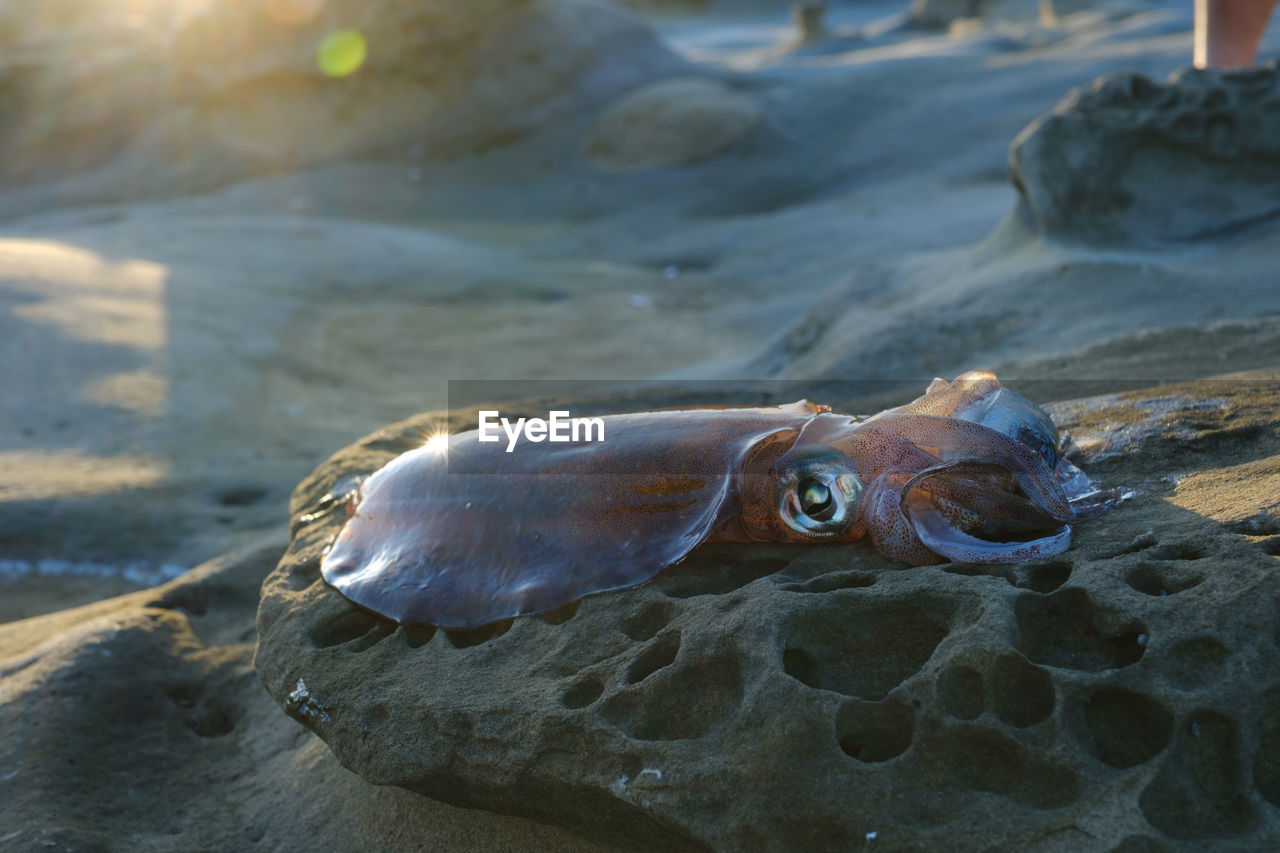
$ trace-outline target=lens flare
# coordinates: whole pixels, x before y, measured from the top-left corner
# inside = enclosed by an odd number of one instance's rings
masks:
[[[364,63],[367,53],[366,40],[360,32],[350,29],[333,31],[325,37],[320,44],[317,53],[317,65],[324,74],[331,77],[345,77],[357,71]]]
[[[448,450],[450,434],[442,432],[438,432],[430,435],[424,444],[424,448],[430,452],[439,454],[443,454]]]

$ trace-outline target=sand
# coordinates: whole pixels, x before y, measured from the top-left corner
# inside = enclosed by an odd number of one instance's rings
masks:
[[[255,62],[221,67],[179,39],[196,18],[140,3],[129,27],[67,5],[3,4],[3,31],[22,45],[0,69],[19,96],[0,118],[0,364],[0,619],[23,619],[131,591],[224,555],[287,545],[290,490],[333,452],[388,423],[448,405],[448,379],[772,379],[819,380],[888,380],[907,393],[932,377],[988,366],[1007,380],[1034,380],[1037,400],[1084,397],[1106,379],[1147,384],[1280,366],[1275,222],[1265,214],[1226,234],[1106,242],[1045,228],[1008,177],[1010,143],[1074,89],[1121,70],[1163,80],[1190,58],[1190,10],[1177,3],[1098,4],[1049,22],[1019,7],[934,29],[911,24],[906,2],[831,3],[826,38],[800,43],[783,3],[663,4],[647,19],[587,1],[489,3],[470,17],[451,3],[431,6],[463,35],[435,45],[448,72],[417,64],[413,39],[370,41],[370,66],[349,79],[322,80],[309,65],[308,37],[333,23],[327,17],[255,50]],[[29,804],[0,820],[0,845],[50,830],[47,812]],[[299,740],[306,759],[346,792],[363,791],[315,739]],[[367,4],[371,33],[411,32],[388,3]],[[123,845],[120,823],[88,821],[83,844]],[[304,736],[262,695],[259,724]],[[48,616],[28,633],[52,637],[73,623]],[[79,46],[85,62],[62,74],[65,45]],[[1211,515],[1193,490],[1179,510]],[[90,648],[88,634],[66,633],[65,649]],[[1157,195],[1166,173],[1134,177]],[[67,803],[93,803],[91,791],[68,788]],[[155,850],[191,846],[157,836]],[[357,797],[409,797],[374,789]]]

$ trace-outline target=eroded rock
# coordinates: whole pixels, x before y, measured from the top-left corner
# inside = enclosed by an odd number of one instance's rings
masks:
[[[717,81],[704,78],[681,77],[650,84],[626,95],[603,112],[593,125],[584,142],[584,151],[596,166],[613,171],[625,171],[686,166],[711,157],[728,149],[755,129],[762,119],[762,110],[755,100]]]
[[[393,156],[409,161],[461,155],[511,143],[559,122],[579,122],[628,89],[685,68],[640,19],[620,7],[595,0],[453,0],[307,3],[302,0],[258,0],[242,3],[217,3],[164,29],[149,19],[136,28],[87,28],[64,34],[56,47],[50,35],[33,34],[0,62],[0,80],[19,93],[24,114],[0,118],[0,142],[6,154],[1,176],[11,182],[57,178],[106,165],[83,192],[108,198],[205,189],[236,179],[358,158]],[[344,35],[358,40],[363,49],[328,65],[323,58],[326,39]],[[78,62],[64,68],[65,41],[75,46]]]
[[[1182,69],[1161,84],[1133,72],[1118,72],[1099,79],[1086,89],[1073,91],[1048,114],[1034,121],[1013,142],[1010,153],[1011,178],[1021,195],[1021,204],[1041,232],[1052,237],[1098,244],[1147,244],[1205,239],[1233,234],[1280,216],[1280,72],[1274,62],[1263,68],[1226,72]]]
[[[887,563],[868,546],[710,545],[638,589],[595,596],[557,611],[464,632],[396,625],[358,610],[319,579],[319,557],[342,523],[342,497],[353,483],[446,422],[428,415],[393,425],[337,454],[297,488],[292,505],[296,532],[288,553],[263,586],[256,667],[284,711],[322,737],[342,763],[372,782],[396,784],[450,803],[526,816],[629,847],[741,849],[851,849],[871,838],[903,849],[1025,847],[1062,828],[1078,843],[1111,846],[1231,838],[1256,849],[1280,843],[1276,798],[1280,625],[1277,523],[1244,524],[1267,510],[1263,496],[1225,479],[1203,482],[1190,500],[1182,475],[1280,459],[1280,380],[1204,382],[1115,395],[1059,408],[1073,436],[1108,435],[1114,452],[1097,456],[1089,470],[1139,493],[1106,518],[1081,526],[1070,552],[1016,566],[945,565],[909,570]],[[1111,430],[1129,409],[1161,419],[1164,429]]]
[[[1088,9],[1120,5],[1113,1],[1109,3],[1105,0],[912,0],[909,11],[909,19],[917,26],[929,28],[946,28],[954,23],[967,20],[978,19],[989,22],[1042,22],[1048,24],[1055,22],[1057,17]]]
[[[372,786],[341,768],[323,745],[283,717],[252,671],[254,619],[261,579],[278,561],[283,547],[274,545],[211,561],[160,587],[0,626],[0,849],[15,850],[191,849],[313,851],[319,838],[334,849],[419,849],[424,838],[449,850],[597,851],[568,833],[525,821],[455,809],[397,788]],[[323,715],[324,709],[300,694],[296,712]]]
[[[1020,12],[1029,19],[1039,18],[1038,4],[1034,2],[1009,3],[987,2],[980,0],[913,0],[909,12],[910,19],[915,25],[928,28],[945,28],[955,21],[982,17],[984,13],[989,14],[995,6],[1013,6],[1015,12]]]

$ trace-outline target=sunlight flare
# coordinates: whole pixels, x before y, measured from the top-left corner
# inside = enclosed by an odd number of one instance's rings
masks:
[[[335,31],[326,36],[319,45],[317,56],[317,64],[324,74],[331,77],[344,77],[355,73],[364,63],[367,53],[367,46],[364,36],[356,30],[346,29]]]
[[[443,454],[447,452],[449,445],[449,441],[450,435],[446,432],[434,432],[428,436],[423,446],[427,451],[438,454]]]

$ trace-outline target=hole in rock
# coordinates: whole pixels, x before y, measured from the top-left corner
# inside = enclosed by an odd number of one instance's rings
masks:
[[[890,699],[881,703],[849,702],[841,707],[836,717],[836,733],[840,748],[846,755],[865,763],[877,763],[887,761],[905,752],[911,744],[913,732],[913,715],[908,707],[896,699]]]
[[[180,708],[190,708],[194,706],[199,696],[199,688],[192,685],[175,685],[167,690],[166,694],[168,699]]]
[[[877,577],[869,574],[857,572],[836,572],[818,577],[804,583],[787,584],[781,588],[787,591],[805,593],[824,593],[844,589],[864,588],[874,585]]]
[[[817,665],[811,656],[802,649],[789,648],[784,650],[782,659],[784,671],[796,679],[809,686],[815,686],[818,680]]]
[[[231,732],[234,727],[234,722],[231,714],[224,708],[214,705],[209,705],[200,709],[191,719],[191,728],[198,736],[208,738],[221,737]]]
[[[657,578],[655,584],[664,594],[672,598],[686,598],[703,595],[726,594],[779,571],[791,563],[791,559],[771,558],[743,558],[739,549],[737,554],[728,553],[726,548],[708,549],[703,553],[663,571]]]
[[[1229,104],[1230,100],[1228,95],[1224,90],[1218,89],[1213,89],[1207,93],[1202,104],[1202,109],[1208,112],[1225,109]]]
[[[653,637],[664,627],[668,624],[675,614],[675,608],[668,602],[648,602],[623,618],[621,626],[625,635],[636,641],[644,641]]]
[[[1225,527],[1232,532],[1243,535],[1252,536],[1268,536],[1280,534],[1280,518],[1267,512],[1261,512],[1240,520],[1227,523]]]
[[[1137,662],[1145,652],[1146,644],[1138,640],[1148,632],[1140,621],[1129,619],[1118,625],[1093,605],[1086,591],[1075,588],[1056,592],[1046,596],[1027,594],[1017,599],[1014,610],[1018,626],[1017,648],[1027,659],[1035,663],[1064,668],[1089,671],[1120,668]],[[1100,624],[1111,623],[1105,634],[1099,629]]]
[[[1267,555],[1280,557],[1280,535],[1263,541],[1259,543],[1261,548]]]
[[[970,577],[984,577],[1001,578],[1014,587],[1018,585],[1017,573],[1015,569],[1003,565],[985,564],[947,563],[939,566],[946,573]]]
[[[581,605],[581,601],[574,601],[553,610],[538,614],[536,618],[548,624],[555,625],[559,625],[564,623],[576,616]]]
[[[248,506],[262,501],[268,494],[268,489],[259,486],[249,485],[241,485],[226,488],[216,492],[215,499],[220,505],[232,507]]]
[[[1179,443],[1177,449],[1195,454],[1208,453],[1230,453],[1237,450],[1256,453],[1259,448],[1275,438],[1274,428],[1256,423],[1237,427],[1226,427],[1213,425],[1206,431]],[[1215,229],[1219,234],[1237,232],[1249,226],[1255,218],[1244,211],[1240,211]],[[1269,212],[1262,214],[1269,219],[1273,214]]]
[[[677,668],[662,679],[650,680],[623,690],[605,699],[600,708],[603,717],[632,738],[652,741],[691,739],[702,737],[721,721],[732,715],[742,699],[742,681],[738,663],[734,658],[713,656],[698,659],[685,666]]]
[[[1072,565],[1067,562],[1058,561],[1050,563],[1030,566],[1027,572],[1025,583],[1019,584],[1038,593],[1049,593],[1063,585],[1070,577],[1072,570]]]
[[[1173,595],[1192,588],[1204,581],[1204,575],[1169,564],[1141,563],[1126,575],[1126,583],[1132,588],[1147,595],[1156,596]]]
[[[1180,641],[1171,648],[1161,663],[1161,670],[1171,685],[1183,690],[1197,689],[1216,681],[1220,676],[1231,651],[1218,639],[1210,636],[1201,636]]]
[[[1170,128],[1175,133],[1187,137],[1200,137],[1203,131],[1203,120],[1199,115],[1187,112],[1176,116],[1170,124]]]
[[[1227,152],[1236,133],[1236,122],[1231,116],[1223,114],[1217,114],[1209,117],[1206,123],[1205,132],[1205,140],[1210,150],[1215,153],[1223,153]]]
[[[1019,654],[1005,654],[997,659],[992,671],[992,703],[997,716],[1007,724],[1021,728],[1032,726],[1046,719],[1052,714],[1055,703],[1055,690],[1048,671],[1030,664]]]
[[[1143,835],[1128,835],[1115,846],[1107,853],[1169,853],[1169,848],[1152,837]]]
[[[320,581],[320,561],[318,557],[310,560],[303,560],[296,562],[289,568],[285,577],[285,586],[292,591],[300,591]]]
[[[435,635],[437,630],[435,626],[424,624],[405,624],[400,627],[406,643],[410,648],[419,648],[429,642]]]
[[[357,640],[362,641],[352,648],[356,651],[362,651],[389,635],[395,630],[395,624],[365,611],[354,609],[348,609],[336,615],[324,619],[310,630],[310,639],[316,648],[326,648],[344,644]]]
[[[940,674],[936,686],[944,710],[951,716],[965,720],[975,719],[985,711],[985,700],[982,674],[972,667],[961,665],[953,665],[948,667]]]
[[[395,623],[381,620],[379,624],[373,629],[361,637],[352,642],[349,647],[354,652],[364,652],[393,634],[397,627]]]
[[[509,618],[475,628],[461,629],[442,629],[450,644],[459,649],[477,646],[499,637],[506,633],[512,626],[514,619]]]
[[[1181,560],[1192,561],[1206,558],[1208,551],[1198,543],[1186,541],[1159,545],[1147,550],[1144,556],[1154,560],[1173,561]]]
[[[208,607],[207,596],[203,590],[189,587],[182,587],[168,592],[158,599],[149,602],[145,606],[184,612],[192,616],[205,616]]]
[[[1280,687],[1273,687],[1262,696],[1259,724],[1260,734],[1258,747],[1253,760],[1253,781],[1260,795],[1273,806],[1280,808]]]
[[[883,700],[890,691],[922,668],[940,642],[949,632],[956,602],[917,595],[893,601],[847,598],[830,601],[797,616],[785,632],[782,660],[784,672],[809,686],[870,700]]]
[[[577,709],[585,707],[596,701],[603,692],[603,684],[596,678],[586,678],[575,683],[566,689],[562,697],[562,704],[568,709]]]
[[[865,832],[857,832],[852,825],[836,816],[822,817],[812,814],[804,814],[798,811],[790,814],[780,813],[771,819],[771,827],[767,834],[749,825],[735,828],[735,834],[743,841],[737,849],[755,851],[764,851],[778,848],[777,838],[786,839],[786,848],[790,850],[807,851],[840,851],[865,849]]]
[[[475,721],[467,712],[459,711],[452,711],[443,715],[440,720],[441,730],[450,734],[459,739],[469,737],[475,731]]]
[[[1130,768],[1149,761],[1165,749],[1171,741],[1173,732],[1173,715],[1153,698],[1123,688],[1104,688],[1093,692],[1083,703],[1084,739],[1093,755],[1107,765],[1118,768]]]
[[[1235,723],[1223,714],[1202,710],[1190,716],[1178,728],[1174,742],[1157,774],[1139,797],[1139,807],[1152,826],[1174,839],[1220,839],[1242,835],[1250,830],[1256,819],[1256,813],[1241,783],[1241,769],[1238,756],[1239,740]]]
[[[1111,559],[1128,554],[1137,553],[1157,545],[1159,541],[1153,530],[1149,530],[1134,538],[1122,548],[1110,551],[1102,555],[1102,559]]]
[[[666,635],[658,639],[641,651],[628,668],[625,684],[637,684],[656,672],[674,663],[679,650],[680,636],[678,631]]]
[[[1058,808],[1072,804],[1079,798],[1079,779],[1070,768],[1044,756],[1028,751],[1008,737],[975,724],[961,724],[935,734],[923,743],[917,743],[925,773],[939,782],[966,790],[990,792],[1019,803],[1042,809]]]
[[[1157,98],[1163,90],[1143,75],[1135,75],[1129,78],[1128,85],[1129,93],[1134,102],[1141,104],[1149,103]]]

